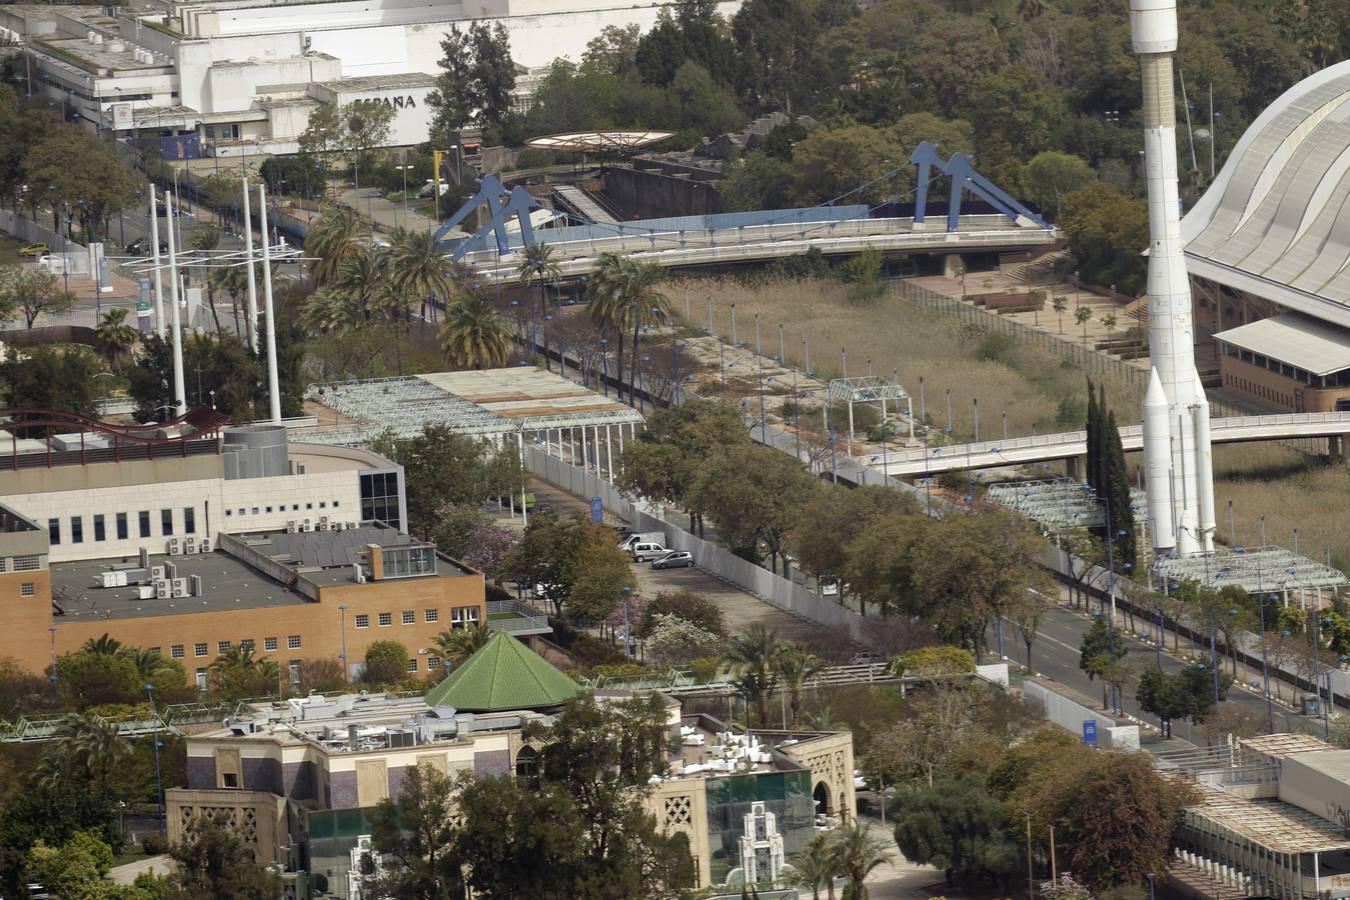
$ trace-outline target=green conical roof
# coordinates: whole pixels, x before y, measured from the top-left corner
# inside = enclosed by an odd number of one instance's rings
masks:
[[[431,706],[449,705],[464,713],[553,707],[580,693],[581,689],[572,679],[516,639],[499,631],[487,643],[427,694],[424,700]]]

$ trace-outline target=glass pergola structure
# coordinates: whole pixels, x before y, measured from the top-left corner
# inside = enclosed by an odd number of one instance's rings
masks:
[[[1031,519],[1049,533],[1074,528],[1097,528],[1105,525],[1105,508],[1091,487],[1084,483],[1062,478],[1056,479],[994,483],[987,488],[986,499],[990,502]],[[1144,497],[1141,491],[1131,490],[1131,502],[1137,525],[1144,521],[1139,512],[1144,506]]]

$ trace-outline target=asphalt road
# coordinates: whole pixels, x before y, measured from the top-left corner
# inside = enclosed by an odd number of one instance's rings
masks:
[[[1090,680],[1078,667],[1081,642],[1091,623],[1089,618],[1061,606],[1053,609],[1045,616],[1032,648],[1032,663],[1035,671],[1059,682],[1088,698],[1095,698],[1094,705],[1100,708],[1102,693],[1101,682]],[[1264,721],[1267,713],[1265,697],[1234,682],[1227,695],[1225,705],[1235,705],[1250,711]],[[1124,643],[1129,657],[1138,661],[1140,665],[1155,665],[1156,651],[1154,647],[1117,630],[1116,637]],[[1313,730],[1313,721],[1274,704],[1276,731]],[[1025,647],[1016,628],[1005,622],[1003,638],[1005,653],[1012,659],[1022,663],[1026,662]],[[1201,746],[1207,743],[1206,727],[1178,721],[1173,723],[1173,736]],[[1120,705],[1125,712],[1156,728],[1158,719],[1143,712],[1134,697],[1133,689],[1126,689],[1120,699]],[[1186,664],[1165,652],[1161,661],[1165,672],[1178,672]],[[1183,640],[1182,648],[1185,653],[1187,643]]]

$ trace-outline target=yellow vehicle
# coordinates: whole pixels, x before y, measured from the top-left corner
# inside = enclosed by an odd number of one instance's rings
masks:
[[[19,252],[20,255],[26,257],[39,257],[49,253],[49,246],[45,243],[40,242],[24,246]]]

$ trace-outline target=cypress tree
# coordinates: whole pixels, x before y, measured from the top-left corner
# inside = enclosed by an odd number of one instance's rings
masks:
[[[1096,489],[1097,483],[1099,447],[1098,432],[1098,411],[1093,383],[1089,377],[1087,383],[1088,400],[1086,426],[1086,479],[1089,486]]]
[[[1096,495],[1099,499],[1108,495],[1112,448],[1114,444],[1108,422],[1109,411],[1106,399],[1104,383],[1098,383],[1097,388],[1098,392],[1096,404],[1097,412],[1097,423],[1096,448],[1097,470],[1095,476]],[[1114,442],[1119,442],[1116,435]]]
[[[1113,533],[1107,536],[1114,544],[1115,562],[1119,570],[1123,563],[1136,563],[1137,549],[1134,514],[1131,506],[1130,483],[1122,445],[1114,413],[1108,413],[1105,430],[1104,469],[1106,477],[1101,493],[1110,503]]]

